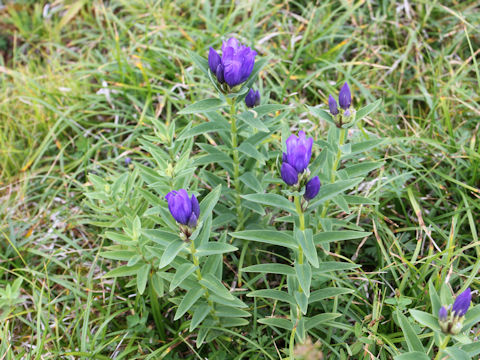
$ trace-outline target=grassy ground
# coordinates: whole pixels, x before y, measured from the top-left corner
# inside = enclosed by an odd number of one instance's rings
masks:
[[[361,350],[355,358],[390,358],[395,349],[404,347],[403,336],[391,319],[393,309],[429,307],[426,279],[437,270],[439,283],[448,275],[454,291],[469,286],[480,290],[478,225],[480,209],[480,71],[478,65],[480,42],[480,3],[476,1],[322,1],[312,2],[264,1],[134,1],[21,1],[0,5],[0,264],[0,289],[22,278],[21,291],[5,300],[0,317],[0,359],[114,358],[119,359],[167,358],[201,358],[194,347],[192,335],[179,331],[181,324],[171,322],[166,341],[155,341],[155,326],[145,315],[149,305],[141,299],[128,296],[134,292],[101,277],[113,265],[97,256],[101,246],[100,229],[88,225],[82,194],[89,173],[105,174],[128,171],[124,158],[141,156],[138,138],[153,131],[144,118],[153,116],[165,122],[183,121],[177,111],[194,101],[213,95],[207,79],[193,66],[186,53],[187,49],[206,57],[208,48],[231,34],[254,46],[261,57],[272,57],[261,76],[261,92],[273,103],[323,104],[345,79],[353,86],[355,107],[381,97],[384,106],[363,125],[366,132],[386,138],[385,146],[368,156],[385,159],[385,166],[370,178],[368,193],[380,204],[365,210],[373,237],[350,244],[350,258],[364,269],[350,277],[366,293],[348,309],[346,316],[362,325],[340,338],[346,345],[324,351],[334,357],[357,345]],[[214,359],[255,358],[260,348],[277,357],[276,344],[284,341],[254,325],[243,333],[228,333],[200,351]],[[325,125],[316,123],[301,110],[297,117],[321,135]],[[171,310],[165,301],[162,310],[167,317]]]

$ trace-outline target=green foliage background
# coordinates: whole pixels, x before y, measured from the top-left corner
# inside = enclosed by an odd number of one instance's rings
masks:
[[[480,211],[480,146],[478,142],[480,112],[478,52],[480,45],[478,1],[375,1],[320,1],[316,2],[272,1],[114,1],[5,2],[0,12],[0,289],[23,278],[19,291],[3,303],[0,354],[7,358],[113,358],[194,358],[208,355],[211,359],[262,358],[262,350],[276,357],[283,343],[268,326],[252,321],[247,329],[227,332],[199,352],[195,349],[193,336],[183,330],[181,321],[168,322],[166,341],[159,341],[153,319],[147,315],[150,304],[123,281],[102,277],[118,263],[98,257],[104,241],[101,229],[91,225],[83,194],[92,187],[86,175],[94,174],[107,178],[130,171],[123,161],[128,156],[140,163],[149,156],[139,145],[144,135],[155,135],[152,118],[179,129],[199,119],[177,113],[194,102],[215,96],[209,80],[191,62],[186,49],[206,57],[209,46],[218,46],[229,34],[239,37],[269,60],[258,81],[263,98],[271,103],[311,105],[326,104],[329,93],[335,93],[345,79],[352,85],[356,109],[382,98],[382,107],[364,121],[361,131],[365,137],[385,139],[383,146],[370,151],[364,159],[385,161],[383,167],[371,173],[359,188],[378,204],[361,207],[355,215],[372,236],[342,242],[336,252],[344,260],[362,267],[347,273],[355,296],[342,294],[332,297],[350,324],[339,337],[327,326],[322,350],[327,358],[339,356],[370,359],[370,354],[384,360],[408,349],[404,327],[393,320],[395,311],[404,313],[420,340],[431,336],[409,316],[408,308],[431,312],[429,279],[437,290],[448,279],[443,291],[450,295],[467,286],[479,290],[478,215]],[[299,106],[288,115],[292,125],[300,123],[316,140],[326,139],[328,126]],[[160,312],[173,319],[172,303],[160,302]],[[270,301],[256,301],[254,309],[271,310],[276,306]],[[250,255],[254,260],[266,255],[252,249]],[[478,324],[469,336],[479,337]],[[325,346],[334,337],[335,348]]]

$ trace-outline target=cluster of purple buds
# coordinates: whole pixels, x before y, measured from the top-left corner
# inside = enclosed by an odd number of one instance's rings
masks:
[[[305,183],[305,187],[304,198],[308,201],[313,199],[319,192],[321,184],[318,175],[308,180],[310,174],[308,167],[311,158],[313,142],[313,138],[307,138],[304,131],[300,131],[297,138],[293,133],[286,141],[287,152],[283,154],[281,170],[281,176],[284,182],[288,185],[297,187],[297,189],[301,189]]]
[[[341,109],[343,110],[341,116],[348,118],[351,114],[349,109],[351,105],[352,100],[351,93],[350,89],[347,83],[345,82],[340,91],[338,101]],[[329,95],[328,103],[330,112],[335,118],[340,112],[338,107],[337,102],[333,96]]]
[[[217,80],[220,84],[226,83],[230,89],[246,81],[252,72],[255,61],[256,52],[249,47],[242,45],[236,38],[231,38],[222,43],[222,57],[211,47],[209,51],[208,60],[209,67],[212,73],[216,76]]]
[[[464,317],[468,310],[470,306],[471,300],[471,291],[469,287],[466,290],[457,296],[450,312],[448,308],[444,306],[441,307],[438,314],[438,319],[440,327],[445,334],[450,334],[454,335],[458,334],[461,330]]]
[[[252,89],[251,88],[245,98],[245,102],[247,107],[252,108],[259,105],[260,103],[260,94],[258,90],[256,91],[255,91]]]
[[[179,190],[169,192],[165,197],[168,203],[169,210],[174,219],[180,224],[180,229],[187,239],[192,233],[194,228],[196,228],[198,219],[200,214],[200,207],[195,195],[192,195],[190,199],[187,192],[184,188]]]

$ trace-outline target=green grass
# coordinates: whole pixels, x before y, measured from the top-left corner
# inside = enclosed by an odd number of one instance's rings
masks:
[[[97,255],[103,244],[101,229],[90,224],[82,193],[88,185],[87,174],[111,175],[127,171],[125,157],[141,160],[145,155],[138,142],[142,135],[155,135],[149,118],[183,126],[190,120],[176,113],[187,105],[215,94],[207,79],[191,64],[186,49],[206,57],[209,46],[217,46],[232,33],[270,59],[259,79],[262,96],[272,103],[324,104],[345,80],[353,86],[355,108],[379,98],[383,100],[381,111],[371,115],[361,128],[364,138],[385,137],[384,146],[368,153],[367,159],[385,159],[385,166],[371,174],[363,189],[378,205],[363,207],[355,214],[364,229],[374,234],[364,240],[352,240],[345,249],[332,247],[333,252],[362,266],[361,270],[351,270],[338,286],[356,289],[355,296],[345,295],[335,298],[345,318],[319,334],[326,358],[338,358],[357,348],[355,359],[370,359],[369,354],[387,360],[399,349],[406,350],[403,333],[393,319],[394,310],[412,308],[430,311],[428,280],[432,279],[437,287],[448,276],[453,292],[468,286],[479,291],[480,137],[480,71],[478,65],[480,42],[480,4],[476,1],[295,2],[291,1],[114,1],[60,2],[46,19],[42,14],[46,2],[27,1],[7,2],[0,15],[0,118],[0,289],[21,277],[21,302],[0,314],[0,359],[49,359],[66,358],[115,359],[203,358],[215,359],[266,358],[279,358],[285,341],[270,328],[252,321],[247,329],[226,331],[215,341],[197,350],[194,343],[195,337],[183,328],[181,321],[173,321],[172,305],[161,300],[158,311],[167,319],[161,331],[148,315],[151,304],[141,297],[129,297],[135,291],[125,283],[101,277],[116,264]],[[326,125],[308,116],[299,106],[289,120],[293,126],[300,118],[319,140],[326,135]],[[273,312],[273,302],[257,299],[253,311]],[[248,255],[255,264],[265,253],[265,249],[250,247]],[[478,325],[472,337],[480,337]]]

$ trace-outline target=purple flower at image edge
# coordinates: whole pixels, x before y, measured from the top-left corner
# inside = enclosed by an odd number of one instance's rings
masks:
[[[186,225],[192,228],[196,227],[200,212],[199,202],[193,194],[190,199],[187,192],[185,189],[181,189],[177,191],[172,191],[168,193],[165,197],[167,201],[169,210],[174,219],[179,223],[183,225]]]

